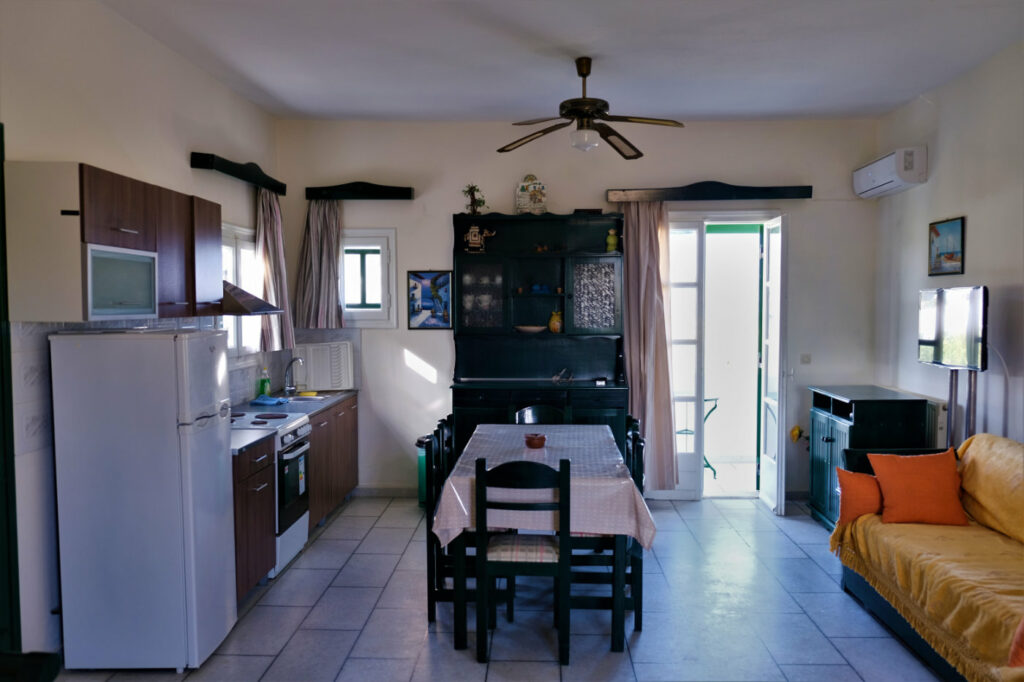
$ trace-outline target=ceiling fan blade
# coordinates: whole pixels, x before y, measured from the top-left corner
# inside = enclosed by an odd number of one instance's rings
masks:
[[[559,115],[554,117],[540,118],[527,120],[513,123],[513,125],[521,126],[528,125],[533,125],[549,121],[557,120],[561,118]]]
[[[571,120],[562,122],[532,133],[516,140],[498,149],[497,152],[506,152],[511,151],[523,145],[547,134],[570,125],[572,122]]]
[[[608,125],[594,121],[592,126],[609,145],[624,158],[628,160],[636,159],[642,157],[643,153]]]
[[[596,117],[604,120],[611,121],[637,123],[649,124],[684,128],[683,123],[674,120],[657,118],[612,115],[602,112],[597,112]]]

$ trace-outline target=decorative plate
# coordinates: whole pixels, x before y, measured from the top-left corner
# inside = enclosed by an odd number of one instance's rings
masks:
[[[543,331],[547,329],[547,327],[542,325],[538,326],[530,325],[518,325],[514,327],[517,331],[524,333],[538,333]]]
[[[546,187],[534,174],[527,174],[517,185],[515,196],[515,213],[520,214],[527,213],[540,214],[546,212]]]

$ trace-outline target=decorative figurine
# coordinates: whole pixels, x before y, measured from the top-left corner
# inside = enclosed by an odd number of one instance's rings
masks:
[[[527,174],[517,185],[515,196],[515,214],[527,213],[540,214],[546,212],[546,187],[534,174]]]
[[[551,313],[548,324],[548,328],[551,333],[562,333],[563,329],[563,315],[562,311],[558,311],[556,310]]]
[[[465,251],[476,253],[484,253],[485,247],[485,239],[496,235],[495,231],[487,229],[482,230],[478,225],[472,225],[464,236],[464,241],[468,242]]]
[[[483,193],[477,185],[468,183],[462,192],[470,201],[466,206],[467,212],[471,215],[479,215],[479,209],[487,207]]]
[[[616,252],[618,248],[618,237],[616,233],[614,228],[608,230],[608,235],[606,238],[606,252]]]

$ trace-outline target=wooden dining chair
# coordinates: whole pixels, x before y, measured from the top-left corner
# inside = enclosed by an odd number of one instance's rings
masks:
[[[476,461],[475,497],[476,513],[475,521],[477,546],[476,561],[476,620],[477,660],[486,663],[489,659],[487,625],[497,626],[492,598],[497,577],[507,577],[511,583],[516,575],[551,576],[555,584],[555,623],[558,630],[559,661],[562,666],[569,663],[571,545],[570,540],[570,464],[568,459],[561,459],[557,471],[542,463],[521,460],[503,463],[488,472],[485,458]],[[557,511],[558,534],[506,534],[488,535],[489,510],[510,510],[547,515]],[[552,502],[520,502],[495,500],[489,494],[489,488],[521,490],[557,490],[557,500]]]
[[[427,610],[428,622],[435,622],[437,602],[454,602],[454,586],[448,583],[455,580],[455,555],[442,545],[433,531],[433,521],[444,484],[457,459],[452,444],[451,414],[438,422],[438,426],[430,435],[426,451],[425,496],[427,575]],[[470,555],[467,561],[467,575],[472,578],[475,574],[475,566]],[[470,533],[465,540],[468,549],[475,547],[475,539]],[[471,590],[468,599],[473,596]]]
[[[559,424],[564,423],[564,411],[554,406],[546,405],[530,405],[517,410],[515,414],[515,424]]]

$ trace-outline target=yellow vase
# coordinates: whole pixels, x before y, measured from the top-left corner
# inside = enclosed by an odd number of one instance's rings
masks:
[[[548,328],[551,333],[561,333],[563,330],[563,313],[560,311],[553,311],[549,319]]]

